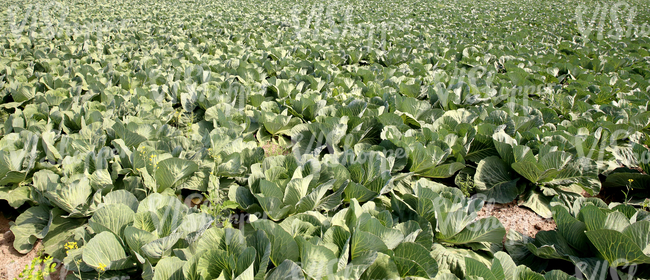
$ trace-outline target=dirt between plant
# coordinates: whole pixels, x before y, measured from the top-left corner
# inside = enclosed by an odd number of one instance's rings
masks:
[[[13,246],[14,236],[10,229],[10,220],[6,219],[3,213],[0,212],[0,279],[7,279],[12,280],[15,278],[19,278],[19,274],[22,272],[26,265],[30,265],[33,259],[39,256],[39,252],[43,247],[40,241],[37,241],[32,251],[24,255],[16,251]],[[60,268],[54,273],[53,273],[49,279],[54,280],[59,280]]]
[[[538,215],[530,209],[518,206],[515,202],[504,204],[486,204],[478,213],[478,218],[483,218],[493,216],[497,218],[504,226],[507,232],[513,230],[534,238],[538,231],[548,231],[556,229],[556,225],[552,218],[546,219]]]
[[[10,221],[4,217],[4,214],[0,213],[0,279],[13,279],[18,277],[26,265],[30,264],[33,259],[38,255],[38,251],[42,246],[39,241],[33,250],[27,254],[24,255],[17,252],[13,247],[14,236],[10,230]]]

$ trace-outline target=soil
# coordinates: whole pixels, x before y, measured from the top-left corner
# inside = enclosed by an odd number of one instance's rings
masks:
[[[528,208],[518,206],[515,202],[504,204],[486,204],[478,213],[478,217],[481,218],[492,216],[496,217],[503,225],[507,231],[513,230],[534,238],[538,231],[548,231],[556,229],[556,223],[551,219],[546,219],[538,215]]]
[[[279,145],[272,142],[264,143],[261,147],[264,149],[266,157],[270,157],[280,155],[286,155],[290,153],[292,149],[286,149],[284,148]]]
[[[39,256],[43,247],[39,240],[31,251],[24,255],[16,251],[13,246],[14,236],[10,229],[10,220],[5,217],[4,213],[0,212],[0,279],[11,279],[18,278],[20,273],[23,271],[26,265],[30,265],[33,259]],[[51,274],[49,280],[59,280],[60,268],[55,273]]]
[[[6,219],[3,213],[0,213],[0,279],[13,279],[18,277],[25,267],[25,266],[30,264],[33,259],[38,256],[38,252],[43,246],[38,242],[32,251],[24,255],[17,252],[13,246],[14,236],[10,230],[10,220]]]

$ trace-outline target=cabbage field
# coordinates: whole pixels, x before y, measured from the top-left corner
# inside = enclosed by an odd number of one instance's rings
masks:
[[[4,212],[18,213],[11,230],[15,250],[25,255],[39,242],[63,279],[245,280],[278,279],[472,279],[479,280],[650,279],[650,5],[647,1],[517,0],[331,0],[118,0],[6,0],[0,9],[0,198]],[[530,236],[505,228],[496,217],[477,218],[481,208],[513,202],[555,222],[557,229]]]

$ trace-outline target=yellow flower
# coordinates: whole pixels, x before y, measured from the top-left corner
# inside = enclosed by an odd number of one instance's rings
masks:
[[[635,180],[632,179],[628,179],[628,182],[631,183]]]
[[[64,246],[65,249],[69,250],[74,249],[78,249],[78,247],[77,242],[67,242]]]
[[[64,249],[66,249],[66,254],[69,254],[69,250],[78,249],[78,247],[77,242],[68,242],[64,244]]]
[[[99,263],[98,269],[102,271],[102,272],[105,271],[107,266],[105,264],[101,263]]]

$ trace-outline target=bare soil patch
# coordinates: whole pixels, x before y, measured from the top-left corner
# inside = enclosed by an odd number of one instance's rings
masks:
[[[483,218],[493,216],[497,218],[503,225],[507,231],[513,230],[534,238],[538,231],[548,231],[556,229],[556,223],[551,219],[545,219],[529,209],[516,205],[515,202],[504,204],[486,204],[478,213],[478,218]]]
[[[39,256],[43,247],[40,240],[37,241],[33,249],[28,253],[23,255],[15,250],[13,246],[14,236],[10,229],[10,220],[5,217],[4,213],[0,212],[0,279],[7,279],[12,280],[15,278],[19,278],[19,274],[23,271],[26,265],[30,265],[33,259]],[[57,269],[54,273],[50,274],[50,280],[57,280],[65,278],[64,276],[70,273],[66,271],[61,274],[62,265],[58,265]]]
[[[40,241],[38,241],[33,250],[24,255],[16,251],[13,246],[14,236],[10,229],[10,220],[6,219],[3,213],[0,213],[0,279],[13,279],[18,277],[25,267],[25,266],[30,264],[33,259],[38,256],[38,252],[42,247]]]

